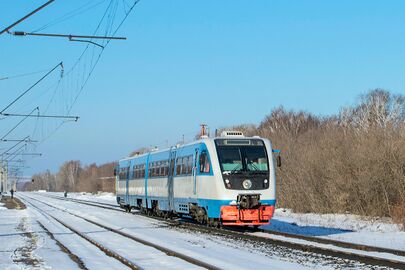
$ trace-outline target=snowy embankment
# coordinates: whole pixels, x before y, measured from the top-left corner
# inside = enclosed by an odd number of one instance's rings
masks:
[[[385,218],[375,219],[377,218],[367,218],[355,215],[345,214],[320,214],[306,213],[308,214],[295,213],[288,209],[280,208],[276,210],[270,225],[260,227],[263,229],[268,229],[283,232],[324,238],[359,244],[402,250],[405,250],[405,233],[400,225],[392,223],[389,219]],[[67,197],[112,204],[116,204],[116,198],[114,193],[99,193],[95,194],[87,193],[69,193]],[[63,196],[63,193],[47,193],[55,195]]]
[[[79,193],[68,193],[69,198],[85,200],[97,202],[110,204],[117,205],[116,196],[114,193],[104,192],[99,192],[94,194],[92,193],[81,192]],[[57,196],[63,197],[63,192],[47,192],[47,194]]]
[[[261,228],[284,232],[324,238],[367,245],[401,250],[405,250],[405,233],[400,225],[392,223],[390,219],[384,218],[377,219],[375,218],[367,218],[355,215],[345,214],[317,214],[309,213],[305,214],[295,213],[287,209],[277,209],[270,225],[264,226]]]

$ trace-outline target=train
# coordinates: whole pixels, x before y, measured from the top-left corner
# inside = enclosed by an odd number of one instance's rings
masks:
[[[203,135],[196,141],[182,145],[178,145],[162,150],[157,149],[120,160],[114,171],[116,178],[116,199],[119,206],[127,211],[138,208],[142,213],[164,217],[178,216],[194,219],[196,222],[210,226],[259,226],[269,224],[274,213],[276,201],[276,166],[282,166],[279,151],[272,148],[270,140],[256,136],[246,137],[240,131],[225,131],[213,138]]]

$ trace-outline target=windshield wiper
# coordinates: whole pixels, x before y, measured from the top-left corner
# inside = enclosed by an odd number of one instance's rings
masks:
[[[266,171],[259,169],[260,168],[256,166],[253,162],[252,160],[251,162],[247,162],[247,165],[250,165],[254,168],[254,170],[250,170],[249,167],[250,166],[247,166],[249,172],[260,173],[265,173],[269,172],[266,170]]]
[[[247,164],[248,171],[260,171],[260,169],[252,162],[254,161],[249,161],[251,162],[246,162]],[[249,167],[250,164],[253,169],[254,167],[254,170],[250,170]]]
[[[234,173],[239,172],[242,170],[238,170],[242,167],[242,164],[237,164],[237,166],[234,166],[236,167],[232,170],[231,170],[230,174],[236,174]]]

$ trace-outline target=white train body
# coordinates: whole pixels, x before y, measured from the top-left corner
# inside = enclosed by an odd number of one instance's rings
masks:
[[[152,152],[120,160],[116,172],[116,185],[117,201],[124,209],[137,208],[157,214],[168,213],[190,216],[201,222],[213,223],[219,222],[225,225],[259,225],[268,224],[273,214],[276,200],[276,179],[272,145],[269,140],[257,137],[248,138],[239,133],[232,132],[216,138],[204,138],[192,143],[164,150]]]

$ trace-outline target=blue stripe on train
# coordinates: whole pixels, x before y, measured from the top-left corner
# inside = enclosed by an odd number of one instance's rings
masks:
[[[192,203],[196,203],[200,206],[205,208],[207,210],[209,218],[220,218],[220,210],[221,206],[225,205],[229,205],[234,200],[221,200],[205,199],[183,198],[175,198],[174,201],[175,205]],[[158,200],[160,209],[166,211],[168,210],[168,197],[148,197],[148,206],[152,205],[151,200]],[[129,204],[132,206],[137,206],[137,199],[143,199],[143,205],[145,206],[144,198],[146,197],[137,195],[129,195],[129,201],[126,200],[124,195],[117,194],[117,198],[119,197],[126,201],[125,204]],[[275,206],[277,200],[261,200],[261,204]],[[177,206],[176,209],[178,211]]]

